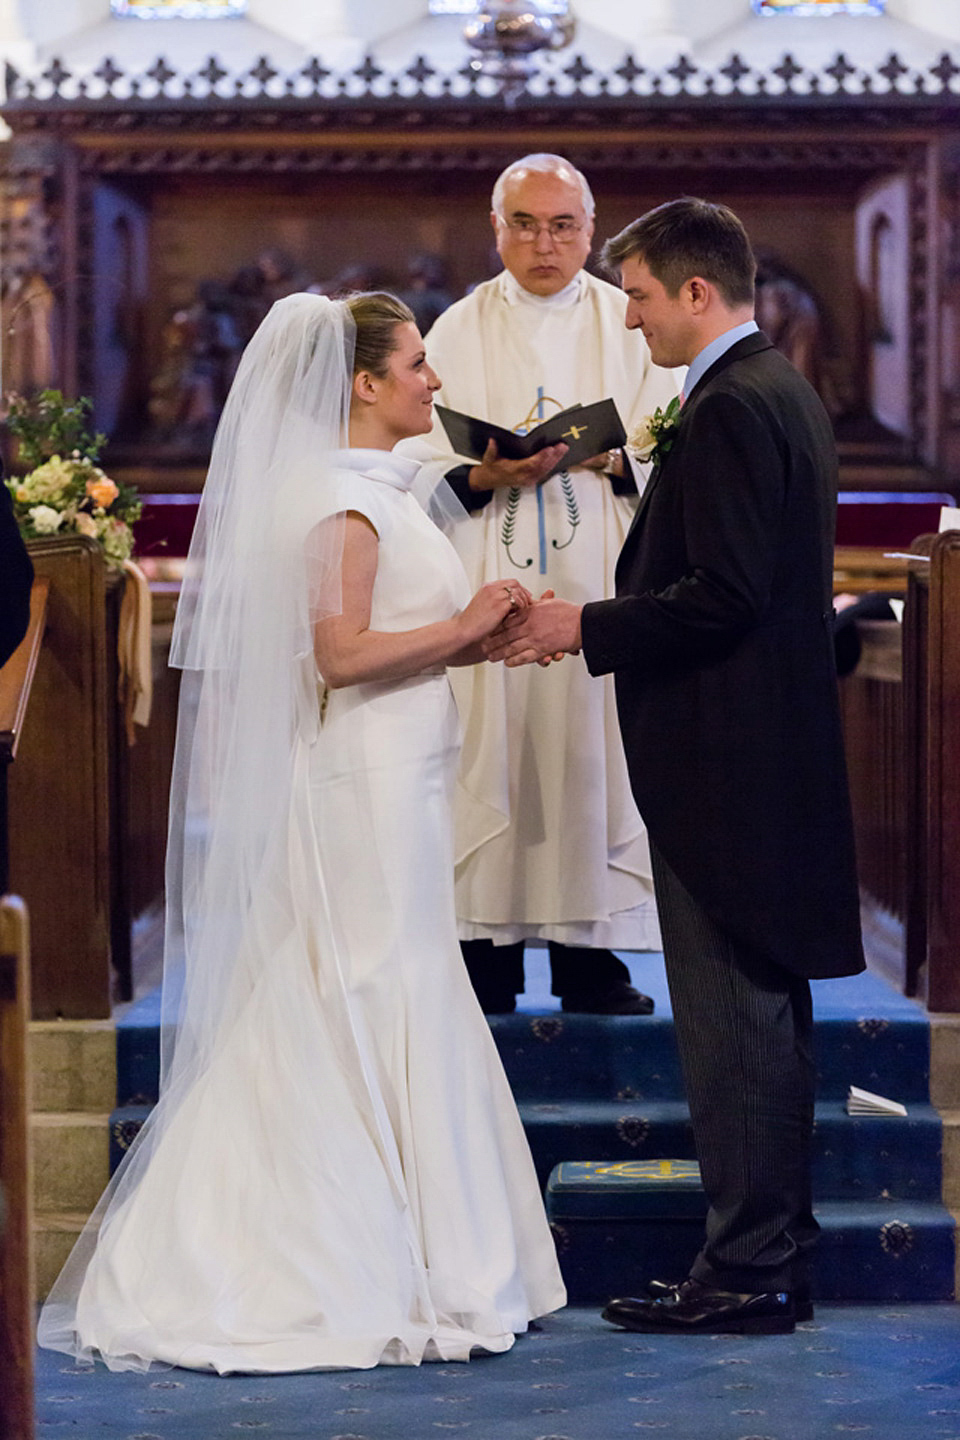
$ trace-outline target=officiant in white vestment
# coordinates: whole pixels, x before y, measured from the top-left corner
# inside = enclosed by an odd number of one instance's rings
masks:
[[[594,682],[576,659],[544,668],[488,666],[455,682],[466,731],[457,812],[457,911],[465,960],[486,1013],[510,1012],[523,985],[523,943],[531,938],[549,942],[553,989],[567,1011],[646,1015],[654,1004],[629,984],[629,971],[611,951],[660,949],[647,837],[630,793],[610,682]],[[643,336],[625,330],[623,293],[584,271],[594,229],[594,201],[583,174],[558,155],[531,155],[510,164],[494,185],[492,219],[504,271],[441,314],[426,339],[429,360],[442,379],[441,404],[520,432],[572,405],[613,398],[627,430],[678,393],[679,376],[652,364]],[[480,463],[451,465],[451,447],[438,420],[431,438],[437,475],[445,474],[470,513],[453,537],[474,585],[493,578],[518,578],[537,595],[548,589],[585,602],[613,595],[613,569],[645,477],[622,450],[606,452],[578,468],[550,473],[566,451],[553,446],[527,460],[501,460],[492,444]]]

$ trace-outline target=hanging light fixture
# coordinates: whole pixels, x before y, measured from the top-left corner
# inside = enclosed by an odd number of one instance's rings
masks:
[[[479,55],[469,61],[472,70],[496,79],[500,84],[506,99],[516,98],[536,69],[536,55],[543,51],[560,49],[571,43],[576,32],[576,19],[567,0],[481,0],[478,10],[464,28],[464,39]]]

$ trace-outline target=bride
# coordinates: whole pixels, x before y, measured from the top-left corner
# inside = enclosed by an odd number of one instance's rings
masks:
[[[564,1305],[565,1295],[528,1148],[495,1047],[461,962],[454,911],[451,803],[460,733],[445,666],[480,660],[479,642],[530,596],[515,582],[488,584],[472,598],[457,554],[414,495],[418,466],[391,453],[398,439],[429,431],[436,379],[409,310],[390,295],[358,295],[343,302],[301,293],[277,302],[244,353],[216,438],[178,614],[171,659],[183,672],[169,836],[160,1099],[77,1244],[40,1317],[40,1344],[120,1369],[160,1363],[219,1371],[273,1372],[467,1359],[473,1350],[506,1351],[532,1318]]]

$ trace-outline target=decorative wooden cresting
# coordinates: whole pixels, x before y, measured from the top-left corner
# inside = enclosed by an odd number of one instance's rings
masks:
[[[470,68],[465,47],[463,65],[444,69],[422,54],[396,68],[368,53],[360,64],[340,71],[315,55],[287,74],[265,55],[237,70],[212,53],[201,66],[178,69],[162,55],[126,69],[109,56],[82,72],[55,58],[30,74],[7,65],[4,114],[15,134],[6,159],[6,183],[36,219],[29,237],[11,233],[6,253],[25,280],[38,272],[56,297],[62,334],[59,383],[73,392],[100,394],[106,347],[116,342],[116,292],[96,297],[104,186],[135,196],[219,176],[245,185],[331,183],[342,192],[356,177],[422,177],[427,191],[475,174],[486,182],[523,150],[559,149],[602,186],[622,187],[626,176],[645,197],[675,192],[760,193],[774,187],[856,194],[883,175],[900,174],[908,181],[909,401],[915,453],[931,457],[950,443],[949,395],[937,379],[942,280],[933,272],[933,245],[954,232],[940,217],[952,205],[949,176],[960,173],[960,155],[940,138],[954,130],[960,94],[960,54],[935,53],[921,66],[891,54],[874,69],[841,52],[823,66],[805,64],[789,53],[767,68],[756,68],[737,53],[711,66],[683,54],[665,69],[653,69],[630,52],[608,69],[597,69],[577,50],[555,55],[524,85],[504,126],[504,100],[496,82]],[[960,235],[960,180],[958,184],[956,232]]]
[[[283,73],[263,55],[248,69],[233,71],[212,54],[200,69],[176,70],[162,55],[139,68],[123,70],[107,55],[95,69],[73,72],[56,56],[40,71],[26,75],[7,62],[5,110],[29,106],[124,101],[153,106],[167,102],[282,102],[299,104],[319,100],[367,103],[374,101],[486,101],[498,109],[503,101],[496,80],[477,71],[469,62],[456,69],[439,69],[422,53],[400,69],[389,69],[368,52],[360,65],[337,72],[315,55],[295,72]],[[715,103],[718,99],[766,102],[796,97],[819,102],[860,100],[867,104],[892,98],[934,100],[960,95],[960,62],[945,50],[931,65],[917,68],[892,52],[877,68],[864,67],[841,51],[822,67],[799,62],[788,52],[766,70],[749,65],[737,52],[716,66],[698,65],[685,53],[662,71],[644,66],[628,51],[619,65],[605,71],[590,65],[581,52],[567,62],[531,75],[517,104],[534,105],[545,100],[620,102],[635,98],[670,106],[678,101]]]

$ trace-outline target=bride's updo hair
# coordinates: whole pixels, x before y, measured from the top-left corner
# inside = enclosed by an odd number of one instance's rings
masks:
[[[396,326],[405,323],[416,323],[414,314],[404,302],[387,292],[365,292],[346,297],[345,302],[353,319],[356,329],[353,369],[354,375],[364,370],[381,379],[386,376],[390,354],[397,348],[395,336]]]

